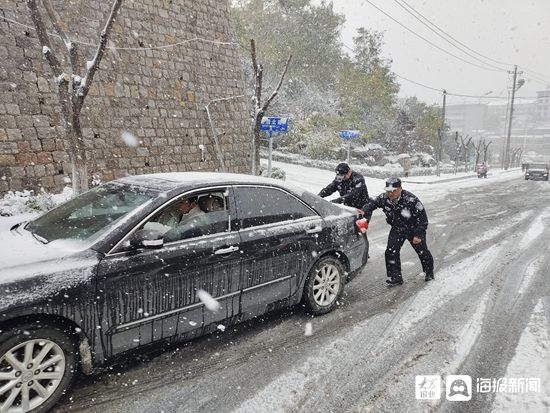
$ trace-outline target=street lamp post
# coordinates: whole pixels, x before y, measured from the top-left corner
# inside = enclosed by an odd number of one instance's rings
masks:
[[[517,72],[517,64],[515,67],[513,74],[513,84],[511,96],[510,107],[508,130],[506,142],[505,157],[504,169],[507,170],[510,166],[510,143],[512,124],[515,93],[525,83],[525,79],[519,79],[516,86],[517,75],[524,72]]]
[[[436,176],[440,177],[440,166],[442,155],[442,150],[443,140],[445,132],[445,119],[446,101],[446,97],[447,93],[445,89],[442,91],[443,95],[442,117],[441,120],[441,127],[438,132],[437,150],[436,161],[437,161],[436,168]]]

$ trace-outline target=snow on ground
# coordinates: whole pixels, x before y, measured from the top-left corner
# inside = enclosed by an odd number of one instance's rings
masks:
[[[494,169],[488,179],[478,179],[475,172],[451,174],[443,174],[439,177],[433,175],[402,178],[403,188],[409,190],[421,198],[424,203],[443,197],[448,193],[464,188],[477,186],[492,185],[522,175],[521,169],[514,168],[507,171]],[[314,193],[318,193],[334,179],[335,173],[328,170],[278,162],[273,162],[273,166],[283,169],[286,173],[286,181]],[[384,191],[385,179],[365,177],[366,184],[371,197],[376,196]],[[338,194],[326,198],[331,199]]]
[[[497,393],[493,405],[493,412],[548,412],[550,408],[550,353],[548,327],[550,321],[545,316],[543,300],[539,300],[523,333],[518,344],[516,354],[509,364],[504,377],[509,378],[540,378],[540,392],[502,393]]]
[[[518,295],[523,294],[527,289],[534,275],[539,272],[544,260],[544,257],[539,257],[532,262],[531,262],[527,268],[521,284],[518,291]]]
[[[472,317],[460,332],[457,337],[457,341],[454,348],[455,352],[455,358],[451,360],[446,371],[441,372],[442,375],[453,374],[457,374],[459,368],[469,354],[482,330],[483,318],[484,318],[490,296],[489,291],[487,291],[481,298],[478,305],[475,310]]]
[[[482,276],[487,273],[487,269],[492,265],[493,261],[498,255],[498,251],[501,246],[496,245],[481,252],[458,263],[451,265],[447,268],[437,273],[437,283],[429,283],[411,299],[408,314],[400,319],[399,328],[401,334],[405,334],[407,330],[424,318],[438,311],[436,310],[454,297],[460,294],[475,283]]]
[[[260,411],[267,406],[275,412],[292,411],[298,409],[301,396],[305,388],[314,386],[316,382],[322,382],[324,376],[330,372],[333,367],[349,362],[350,357],[355,357],[359,360],[364,357],[365,344],[371,337],[371,330],[367,325],[381,318],[376,316],[372,319],[361,322],[348,332],[325,345],[317,356],[309,357],[305,362],[275,379],[264,388],[244,402],[236,412],[243,413]],[[401,316],[393,323],[394,327],[384,339],[383,342],[393,342],[406,335],[408,330],[424,319],[437,311],[439,307],[471,286],[482,276],[497,254],[498,247],[494,246],[453,266],[449,270],[438,273],[438,281],[427,285],[413,297],[402,304]],[[456,357],[452,364],[452,368],[456,369],[474,343],[479,333],[488,297],[486,293],[473,318],[457,338]]]
[[[323,377],[340,364],[349,364],[351,359],[357,358],[358,363],[363,357],[364,343],[370,338],[371,332],[367,324],[386,320],[391,315],[384,313],[359,323],[345,334],[327,343],[320,355],[310,357],[304,362],[276,378],[242,404],[238,412],[257,412],[270,405],[270,411],[279,412],[299,410],[301,394],[306,389],[324,381]],[[498,256],[498,250],[501,246],[497,244],[473,256],[469,257],[438,273],[436,283],[427,284],[418,293],[401,304],[403,310],[398,324],[390,334],[397,338],[404,335],[440,307],[475,284],[482,276],[494,258]],[[550,385],[550,363],[540,363],[542,354],[546,362],[550,360],[547,331],[541,302],[533,315],[517,349],[522,349],[508,366],[507,377],[542,377],[541,389],[546,389],[543,397],[538,395],[533,399],[514,399],[513,395],[498,395],[495,411],[502,411],[502,405],[510,411],[525,411],[527,406],[539,411],[544,399],[548,400]],[[474,173],[452,175],[412,177],[403,179],[403,187],[418,195],[423,202],[436,201],[464,188],[494,185],[522,175],[519,168],[507,171],[494,170],[488,179],[478,179]],[[286,181],[314,193],[318,192],[333,180],[335,174],[330,171],[274,161],[273,165],[286,171]],[[470,320],[465,320],[465,327],[458,332],[455,347],[456,357],[451,361],[450,368],[460,364],[475,342],[479,334],[488,299],[485,293]],[[546,218],[550,217],[550,212],[545,210],[532,224],[519,245],[526,246],[539,235]],[[36,214],[20,214],[24,209],[17,210],[16,201],[12,202],[14,217],[0,217],[0,233],[8,230],[15,223],[29,219]],[[384,191],[384,179],[365,177],[370,196],[375,196]],[[494,235],[526,219],[531,212],[526,212],[494,229]],[[538,261],[534,261],[528,269],[520,290],[525,289],[529,282],[529,277],[537,271]],[[483,239],[471,240],[472,246],[493,236],[493,230],[484,234]],[[7,238],[0,236],[0,249]],[[469,249],[469,243],[461,249]],[[381,248],[385,246],[385,236]],[[412,264],[408,260],[404,265]]]
[[[467,250],[485,241],[491,240],[499,234],[504,233],[509,229],[521,222],[531,215],[531,211],[524,211],[517,216],[507,221],[501,225],[496,226],[487,231],[480,236],[470,239],[468,243],[464,244],[457,250],[448,252],[450,256],[454,255],[462,251]]]
[[[524,249],[535,239],[544,232],[545,226],[545,219],[547,222],[550,217],[550,208],[546,208],[535,220],[530,226],[527,232],[524,236],[520,242],[519,247],[520,249]]]

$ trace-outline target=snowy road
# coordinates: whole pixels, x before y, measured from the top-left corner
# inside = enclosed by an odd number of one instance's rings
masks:
[[[385,286],[384,251],[388,229],[380,212],[376,211],[368,233],[371,246],[371,259],[364,271],[346,286],[345,301],[333,313],[311,319],[299,308],[276,313],[147,357],[140,361],[133,360],[106,373],[83,379],[73,389],[70,400],[55,412],[333,412],[487,412],[550,411],[550,253],[550,183],[526,181],[515,170],[482,180],[473,179],[441,184],[404,184],[405,188],[419,196],[426,206],[430,220],[428,243],[436,261],[436,281],[424,283],[419,261],[409,245],[402,250],[404,285],[390,289]],[[469,374],[474,380],[473,399],[467,402],[446,401],[443,380],[440,400],[415,400],[415,375]],[[477,378],[540,378],[540,392],[520,393],[479,393],[475,391]],[[289,180],[316,192],[332,178],[333,173],[292,165],[284,165]],[[382,190],[382,180],[366,179],[372,196]],[[312,322],[313,335],[304,335],[307,322]]]

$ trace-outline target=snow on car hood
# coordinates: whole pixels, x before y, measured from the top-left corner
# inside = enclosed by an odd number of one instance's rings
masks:
[[[3,233],[9,238],[0,251],[0,288],[2,292],[0,300],[0,307],[6,307],[18,302],[31,300],[54,293],[59,290],[72,287],[87,281],[91,276],[99,260],[99,254],[79,243],[63,240],[54,241],[45,245],[37,240],[27,231],[11,231],[7,234]]]

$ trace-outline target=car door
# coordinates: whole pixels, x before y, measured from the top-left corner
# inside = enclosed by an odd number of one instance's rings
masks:
[[[103,299],[101,314],[103,334],[103,345],[107,355],[112,355],[131,348],[174,336],[200,335],[216,328],[219,323],[236,315],[239,309],[239,297],[238,282],[241,266],[239,247],[239,235],[232,227],[233,223],[227,188],[219,187],[192,193],[192,196],[206,196],[213,194],[223,197],[225,205],[224,211],[216,211],[215,219],[201,221],[202,234],[194,233],[182,239],[171,239],[158,249],[136,249],[129,246],[129,242],[124,241],[99,264],[99,297]],[[208,309],[200,299],[201,289],[217,300],[220,308],[214,312]],[[173,206],[174,200],[139,224],[136,229],[145,228],[165,211]]]
[[[275,308],[293,304],[300,281],[315,258],[316,245],[316,237],[322,230],[322,220],[313,209],[293,195],[279,188],[263,186],[240,185],[234,187],[242,257],[242,270],[240,280],[242,310],[246,319]]]

